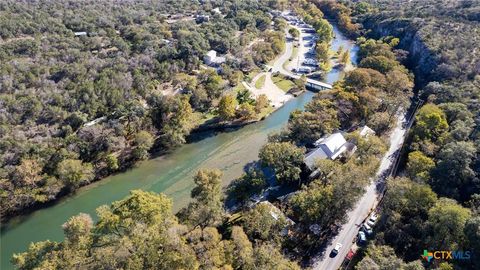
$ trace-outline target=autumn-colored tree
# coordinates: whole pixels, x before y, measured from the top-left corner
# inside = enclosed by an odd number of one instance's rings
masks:
[[[414,180],[422,183],[426,183],[430,177],[430,172],[435,166],[435,162],[430,158],[426,156],[420,151],[414,151],[408,154],[407,171],[410,177]]]
[[[268,107],[270,103],[267,96],[264,94],[262,94],[258,96],[255,103],[255,112],[258,113],[256,114],[261,113],[262,109],[266,108]]]
[[[84,163],[80,160],[74,159],[66,159],[59,163],[56,170],[57,177],[61,180],[68,189],[73,190],[81,185],[81,184],[89,182],[93,177],[93,170],[92,165],[88,163]]]
[[[220,118],[224,121],[232,120],[235,117],[236,105],[237,107],[236,100],[232,95],[224,95],[220,100],[218,107],[218,113]]]

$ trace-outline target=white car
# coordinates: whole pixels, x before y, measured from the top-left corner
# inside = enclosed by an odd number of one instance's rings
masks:
[[[341,249],[342,245],[341,243],[337,243],[334,248],[335,249],[332,249],[330,256],[333,257],[334,257],[338,254],[340,249]]]
[[[367,221],[367,224],[372,227],[375,225],[378,218],[378,216],[374,213],[373,212]]]
[[[366,234],[370,236],[371,235],[373,234],[373,230],[371,226],[366,223],[368,222],[365,222],[362,227],[362,229]]]

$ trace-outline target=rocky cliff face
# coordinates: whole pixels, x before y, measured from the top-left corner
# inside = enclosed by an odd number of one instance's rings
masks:
[[[386,36],[394,36],[400,39],[399,49],[400,48],[409,52],[409,54],[406,65],[414,72],[416,79],[416,86],[420,88],[424,86],[430,81],[434,80],[434,72],[439,62],[435,53],[430,50],[424,41],[418,26],[423,22],[420,20],[416,21],[401,19],[382,20],[380,21],[376,18],[370,18],[363,21],[364,28],[369,30],[369,35],[375,38],[378,38]]]

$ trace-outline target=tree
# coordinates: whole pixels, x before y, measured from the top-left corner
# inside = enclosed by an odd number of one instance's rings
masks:
[[[315,48],[317,59],[318,60],[323,71],[327,72],[331,69],[330,60],[330,48],[329,43],[325,42],[317,42],[316,48]]]
[[[350,63],[351,59],[350,61],[350,52],[351,51],[347,50],[343,53],[342,53],[339,60],[341,64],[345,67],[346,66]]]
[[[197,228],[189,232],[187,236],[187,240],[190,246],[192,246],[197,258],[203,269],[220,269],[220,267],[224,267],[231,266],[227,264],[226,250],[227,242],[222,240],[222,236],[218,232],[217,228],[213,227],[207,227],[205,228]]]
[[[223,205],[222,180],[221,181],[222,172],[216,169],[212,170],[208,169],[200,169],[194,177],[195,188],[191,191],[191,196],[194,201],[190,203],[187,207],[181,210],[178,215],[181,219],[195,228],[199,226],[203,228],[216,225],[220,222],[223,217],[224,212]]]
[[[467,246],[472,249],[474,254],[478,254],[476,253],[480,251],[480,217],[477,212],[477,216],[472,216],[466,223],[464,228],[464,232],[466,241],[466,246]],[[477,267],[480,266],[480,258],[474,256],[472,259]]]
[[[259,194],[266,186],[267,188],[267,183],[263,174],[260,170],[251,169],[246,172],[243,176],[235,180],[229,185],[228,189],[228,193],[229,197],[242,204],[246,202],[252,195]]]
[[[88,163],[84,163],[80,160],[74,159],[67,159],[60,162],[57,167],[56,172],[57,176],[64,184],[68,189],[73,190],[77,188],[82,184],[90,181],[93,177],[93,170],[92,165]]]
[[[370,68],[378,71],[384,74],[386,74],[390,71],[397,67],[399,64],[394,60],[381,55],[379,56],[370,56],[365,58],[361,60],[359,66],[363,68]]]
[[[243,221],[243,227],[245,231],[250,237],[252,239],[259,239],[267,241],[272,241],[276,242],[280,241],[279,237],[281,231],[287,224],[286,220],[282,213],[271,204],[267,202],[263,203],[260,203],[250,210],[244,213],[242,221]]]
[[[465,239],[464,232],[465,225],[471,214],[468,208],[464,208],[452,199],[440,198],[436,203],[429,211],[428,221],[432,229],[432,234],[429,242],[432,247],[435,247],[441,250],[457,250]]]
[[[435,166],[435,162],[430,158],[426,156],[420,151],[414,151],[409,153],[408,157],[407,168],[407,173],[409,174],[410,178],[418,182],[423,183],[427,183],[430,177],[430,172]]]
[[[106,156],[106,158],[107,168],[112,171],[114,171],[118,170],[119,167],[118,160],[117,156],[113,155],[115,154],[110,154]]]
[[[133,190],[129,196],[120,201],[113,202],[111,206],[102,206],[97,209],[98,221],[94,226],[90,217],[84,213],[70,219],[63,225],[65,236],[64,242],[59,243],[47,241],[32,244],[27,252],[14,255],[13,263],[20,269],[76,269],[106,269],[110,268],[123,269],[155,268],[162,269],[198,269],[198,263],[193,250],[187,243],[183,235],[186,231],[178,223],[172,212],[172,202],[166,196],[138,190]]]
[[[429,230],[427,223],[429,210],[434,206],[437,201],[437,196],[428,185],[414,182],[407,178],[392,178],[387,180],[387,187],[384,199],[384,210],[382,215],[385,220],[381,225],[383,229],[383,238],[387,244],[395,248],[397,254],[400,254],[408,260],[413,260],[418,258],[418,254],[412,254],[410,249],[421,250],[426,248],[425,237]]]
[[[237,226],[232,227],[231,237],[233,244],[233,254],[232,254],[235,259],[233,265],[234,269],[250,269],[253,265],[253,259],[254,261],[253,252],[253,247],[247,236],[241,227]]]
[[[291,138],[300,144],[305,144],[312,143],[326,134],[328,134],[339,128],[340,124],[337,114],[337,109],[333,101],[325,99],[315,99],[307,105],[304,112],[298,111],[292,112],[290,116],[288,126]]]
[[[475,145],[471,142],[450,142],[441,149],[437,156],[437,166],[433,169],[431,174],[432,176],[430,183],[434,189],[440,194],[455,198],[463,202],[467,200],[473,194],[478,192],[480,188],[475,179],[475,173],[471,167],[473,160],[476,155],[476,150]]]
[[[393,123],[394,122],[390,121],[391,118],[388,112],[375,112],[368,120],[368,126],[369,126],[379,134],[382,134],[391,128]]]
[[[395,253],[393,248],[389,246],[377,245],[369,246],[366,252],[366,256],[359,262],[355,268],[359,270],[373,270],[375,269],[382,270],[405,269],[406,263],[402,259],[397,257]]]
[[[261,113],[262,109],[267,108],[270,104],[270,103],[267,96],[264,94],[262,94],[258,96],[255,103],[255,111],[257,114]]]
[[[448,131],[448,125],[445,113],[437,106],[433,104],[426,104],[419,110],[416,117],[416,121],[415,126],[413,130],[414,138],[419,141],[422,140],[429,140],[435,142],[442,137],[443,134]]]
[[[242,104],[241,104],[236,112],[236,114],[238,119],[247,120],[255,119],[257,116],[257,115],[255,111],[255,107],[252,105],[248,103],[244,103]]]
[[[298,29],[292,27],[292,28],[289,29],[288,32],[293,38],[298,38],[300,35],[300,33]]]
[[[160,138],[163,145],[167,148],[175,147],[186,142],[185,138],[193,127],[192,119],[193,111],[191,106],[189,102],[189,96],[185,95],[180,95],[167,103],[167,110],[164,114],[164,122],[161,128],[161,132],[162,134]]]
[[[369,158],[373,157],[377,158],[381,158],[387,150],[387,146],[383,140],[379,137],[375,135],[368,135],[368,137],[363,137],[357,132],[347,134],[346,138],[348,141],[352,141],[357,147],[355,154],[359,157],[361,162],[365,161],[370,162]]]
[[[239,105],[240,104],[247,103],[252,104],[256,101],[251,97],[251,94],[249,90],[245,89],[246,90],[241,90],[238,92],[237,93],[236,99]]]
[[[259,155],[260,160],[263,166],[271,168],[275,173],[277,181],[281,184],[291,184],[300,181],[301,166],[303,162],[304,149],[299,148],[292,144],[287,142],[282,142],[278,143],[268,143],[261,148]]]
[[[80,250],[85,250],[91,243],[91,231],[93,227],[93,223],[92,219],[89,214],[81,213],[76,216],[70,218],[67,222],[62,225],[65,237],[64,244],[71,246]]]
[[[16,166],[13,174],[12,180],[16,182],[18,186],[34,186],[42,179],[41,174],[42,169],[36,160],[30,159],[22,159],[20,165]]]
[[[366,87],[371,85],[372,81],[369,70],[361,68],[356,68],[358,69],[352,70],[353,71],[347,73],[345,79],[345,84],[351,87],[353,87],[357,89],[362,89]]]
[[[153,137],[149,132],[145,131],[139,131],[135,136],[134,140],[134,144],[135,148],[133,152],[136,159],[147,159],[149,156],[148,152],[153,145],[154,141]]]
[[[336,220],[332,220],[331,209],[332,200],[334,200],[333,185],[326,185],[318,181],[316,181],[309,184],[309,186],[305,188],[300,192],[294,195],[289,202],[292,213],[297,217],[300,222],[306,226],[317,224],[323,229],[334,222]]]
[[[232,120],[234,117],[237,104],[236,105],[236,100],[233,96],[229,95],[224,95],[220,100],[218,107],[218,113],[220,118],[224,121]]]
[[[321,19],[314,22],[313,26],[316,30],[320,42],[330,43],[333,37],[333,28],[331,24],[326,20],[325,19]]]
[[[254,249],[254,269],[268,269],[291,270],[300,270],[301,268],[294,262],[288,260],[284,258],[284,257],[273,245],[269,244],[262,244]]]

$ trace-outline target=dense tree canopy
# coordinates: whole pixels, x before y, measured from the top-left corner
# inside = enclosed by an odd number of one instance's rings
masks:
[[[190,132],[216,111],[218,100],[226,91],[238,85],[246,72],[252,71],[256,66],[270,60],[284,49],[284,32],[276,25],[272,26],[268,11],[277,4],[266,1],[225,1],[221,2],[177,1],[118,1],[107,0],[82,2],[72,1],[8,1],[0,3],[0,159],[1,215],[13,215],[33,205],[57,199],[59,194],[66,194],[87,183],[129,166],[155,152],[164,152],[184,143]],[[230,120],[251,121],[269,105],[263,97],[258,106],[252,102],[227,115]],[[218,72],[213,68],[201,67],[204,55],[208,50],[215,50],[227,59]],[[77,176],[66,176],[67,171]],[[79,160],[74,165],[71,160]]]

